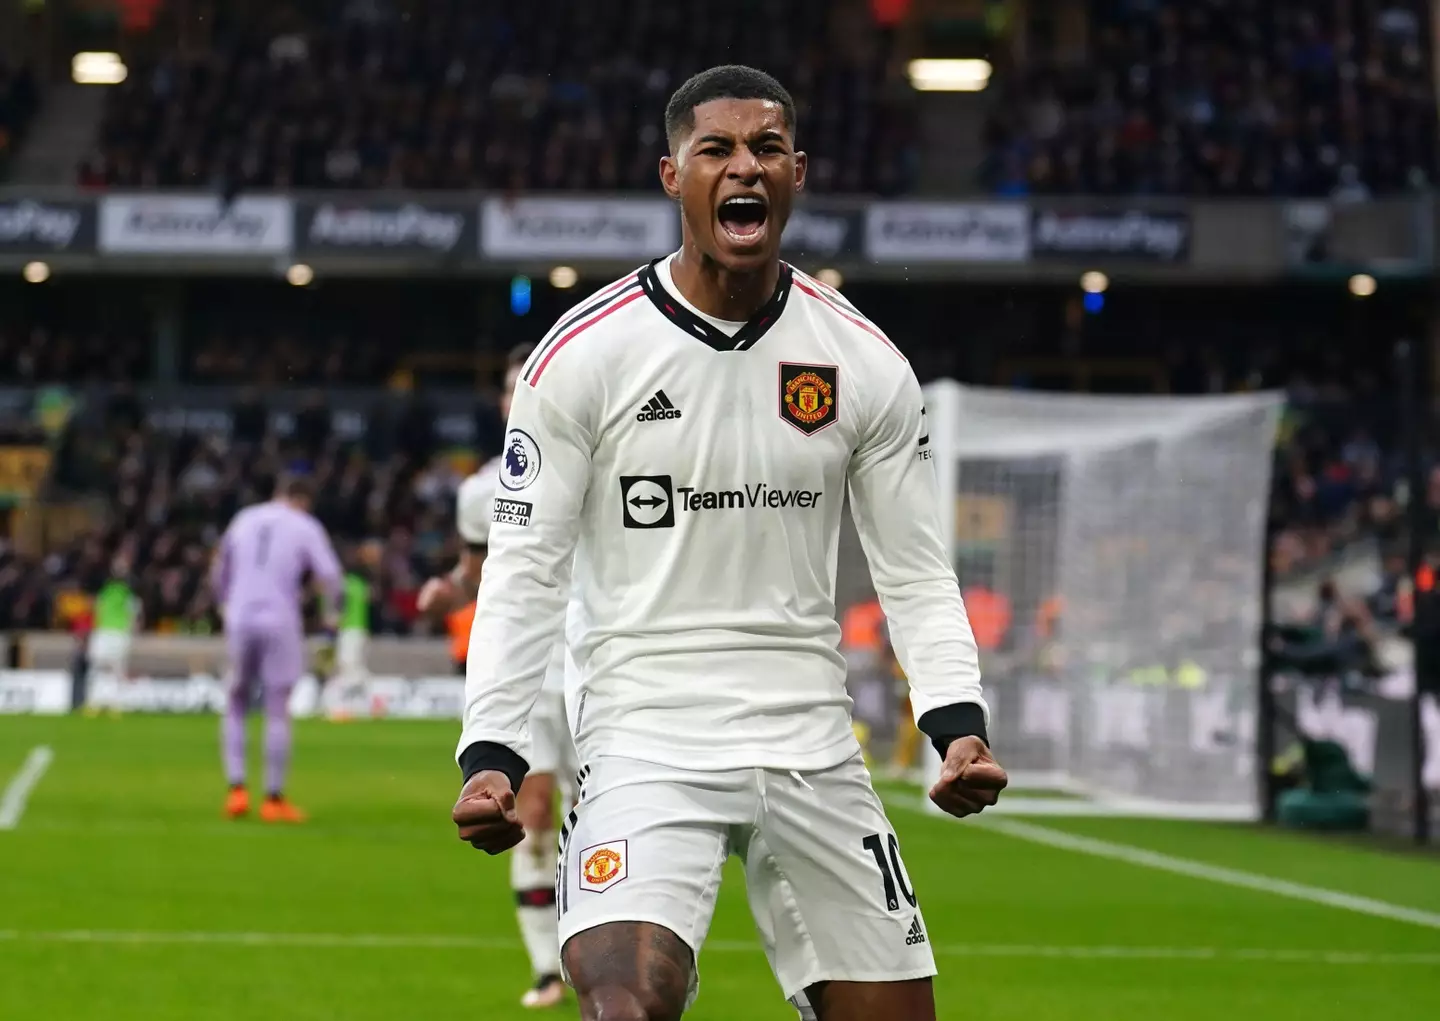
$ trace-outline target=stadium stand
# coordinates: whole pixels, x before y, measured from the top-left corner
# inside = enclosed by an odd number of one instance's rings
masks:
[[[156,379],[157,345],[151,291],[124,280],[32,286],[17,282],[0,291],[0,364],[10,367],[3,384],[34,387],[58,384],[75,390],[83,404],[58,452],[52,482],[66,493],[97,494],[116,509],[101,536],[69,543],[49,559],[8,559],[5,585],[35,594],[6,611],[58,623],[53,592],[87,588],[116,552],[128,553],[142,575],[147,625],[174,628],[214,627],[203,582],[213,530],[233,508],[263,492],[282,467],[317,471],[324,481],[321,514],[353,555],[365,548],[378,586],[376,629],[400,633],[415,629],[414,588],[447,557],[455,458],[407,401],[385,396],[385,387],[411,379],[474,389],[474,457],[495,453],[498,414],[486,390],[498,382],[493,368],[482,372],[483,355],[536,336],[582,291],[537,290],[537,308],[524,318],[509,314],[500,283],[333,282],[311,289],[260,281],[194,278],[180,312],[176,385],[212,386],[236,425],[227,436],[202,414],[177,422],[162,398],[146,404],[120,382]],[[1275,464],[1273,564],[1278,577],[1312,572],[1356,539],[1377,538],[1386,553],[1398,553],[1402,538],[1394,390],[1388,359],[1389,342],[1408,329],[1402,315],[1375,304],[1355,332],[1335,307],[1296,295],[1283,301],[1247,292],[1167,292],[1160,303],[1124,294],[1104,316],[1084,318],[1072,332],[1061,295],[1047,293],[996,311],[952,289],[935,298],[916,285],[893,293],[882,286],[858,285],[846,292],[887,326],[925,379],[948,374],[989,382],[946,360],[957,347],[932,330],[948,309],[966,308],[967,338],[999,337],[1007,357],[1022,351],[1048,363],[1148,355],[1156,370],[1149,389],[1188,394],[1284,387],[1292,398]],[[249,403],[232,409],[236,385],[258,388],[361,388],[388,411],[368,416],[363,432],[326,432],[327,415],[283,436],[268,434],[269,415]],[[1038,370],[1009,374],[1010,385],[1049,390],[1065,383]],[[428,360],[459,366],[434,380],[413,369]],[[1430,499],[1440,515],[1440,483]],[[162,577],[177,591],[165,597]]]
[[[0,284],[0,385],[107,383],[150,378],[154,370],[148,311],[133,284],[120,281],[87,283],[83,288],[67,289],[38,288],[24,284],[18,275]]]
[[[38,87],[33,70],[28,64],[12,64],[0,56],[0,180],[4,179],[10,161],[16,153],[37,110],[39,101]]]
[[[123,384],[76,413],[57,449],[52,485],[69,494],[99,494],[108,506],[104,530],[77,538],[43,559],[27,559],[10,549],[0,561],[0,628],[55,623],[55,596],[68,591],[93,591],[116,554],[135,565],[148,629],[209,632],[217,626],[205,581],[217,529],[235,510],[266,495],[278,477],[287,470],[314,474],[322,495],[317,510],[349,561],[363,565],[377,587],[374,627],[378,633],[410,633],[430,627],[414,612],[419,585],[454,558],[453,497],[466,468],[437,436],[424,396],[383,398],[359,437],[337,436],[323,391],[312,391],[284,436],[274,431],[260,390],[244,389],[229,410],[233,426],[226,435],[205,422],[165,422],[162,407],[147,407]],[[1275,456],[1272,562],[1278,578],[1312,570],[1356,539],[1376,538],[1391,561],[1400,551],[1399,471],[1392,427],[1381,402],[1365,403],[1334,380],[1318,385],[1305,376],[1290,382],[1292,404]],[[493,404],[483,394],[477,401],[478,458],[494,454]],[[1378,613],[1394,620],[1393,598],[1381,591],[1372,602]],[[1222,376],[1212,382],[1218,391],[1242,389],[1247,379]],[[1440,519],[1440,473],[1438,468],[1427,501]],[[1171,388],[1183,392],[1190,377],[1178,371]]]
[[[0,360],[8,367],[7,382],[30,384],[42,382],[77,382],[89,379],[104,381],[144,378],[149,362],[149,346],[138,333],[113,333],[102,331],[74,333],[41,320],[25,325],[0,325]]]
[[[1095,4],[1092,58],[1080,67],[1039,59],[1009,78],[989,124],[988,184],[998,194],[1325,196],[1348,200],[1427,187],[1436,180],[1436,113],[1426,4],[1420,0],[1269,0],[1223,0],[1202,4],[1168,0],[1111,0]]]
[[[415,597],[424,579],[452,564],[457,552],[453,517],[454,495],[468,465],[439,446],[432,411],[421,396],[389,402],[390,414],[374,413],[363,437],[347,443],[332,435],[332,413],[320,391],[314,392],[293,418],[294,427],[282,437],[269,427],[267,409],[256,390],[243,391],[230,409],[233,427],[226,435],[204,426],[167,428],[148,420],[146,408],[130,388],[121,386],[74,417],[58,446],[52,484],[71,497],[100,497],[105,505],[103,528],[76,538],[40,561],[9,550],[2,577],[28,598],[8,600],[10,613],[53,625],[53,600],[65,592],[94,591],[117,555],[133,567],[147,629],[169,632],[211,633],[218,625],[207,581],[211,554],[223,524],[241,507],[267,497],[283,473],[312,475],[321,494],[315,510],[336,540],[343,560],[368,572],[380,593],[374,604],[374,629],[381,633],[408,633],[416,629]]]
[[[174,327],[174,378],[179,382],[273,385],[371,386],[384,384],[403,368],[423,382],[473,385],[478,367],[487,363],[483,353],[517,342],[516,329],[539,330],[544,316],[555,316],[545,298],[537,299],[536,315],[519,326],[510,326],[505,318],[479,315],[484,290],[463,284],[438,285],[412,281],[384,281],[310,289],[278,288],[269,282],[218,279],[188,281]],[[0,280],[0,385],[154,380],[157,374],[155,309],[165,296],[151,281],[81,281],[71,277],[39,289],[17,280]],[[396,337],[407,338],[403,347],[394,343]]]
[[[812,167],[811,188],[820,191],[896,193],[906,190],[914,174],[914,131],[906,100],[911,94],[882,34],[831,19],[825,0],[769,5],[678,5],[657,0],[550,0],[504,7],[451,1],[424,5],[402,18],[388,14],[389,5],[349,2],[335,19],[233,16],[213,29],[213,46],[198,52],[169,52],[139,66],[112,96],[97,155],[80,169],[81,183],[122,187],[226,186],[253,188],[493,188],[523,190],[653,190],[664,139],[654,114],[677,84],[697,69],[742,57],[758,66],[784,67],[807,131],[807,145],[823,154]],[[542,31],[555,23],[568,26],[564,34]]]

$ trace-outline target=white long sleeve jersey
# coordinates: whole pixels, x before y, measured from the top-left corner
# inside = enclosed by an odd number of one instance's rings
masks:
[[[847,487],[860,538],[909,683],[916,717],[934,738],[961,717],[986,722],[975,643],[939,524],[940,505],[920,385],[898,348],[832,289],[785,265],[772,300],[732,336],[667,289],[668,264],[643,267],[602,290],[558,322],[530,357],[514,395],[468,663],[464,725],[457,757],[481,741],[527,755],[527,718],[541,688],[552,636],[561,633],[574,570],[574,597],[565,629],[576,669],[566,678],[572,726],[582,763],[608,753],[693,769],[824,769],[856,752],[833,600],[841,512]]]
[[[496,457],[481,465],[478,470],[463,480],[456,493],[456,514],[457,530],[462,540],[469,544],[488,545],[491,529],[494,522],[495,498],[499,485],[498,477],[502,458]],[[548,661],[541,690],[554,695],[562,695],[564,691],[565,658],[563,634],[556,634],[550,641]]]

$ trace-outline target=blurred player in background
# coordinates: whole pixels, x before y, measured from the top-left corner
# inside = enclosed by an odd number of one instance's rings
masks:
[[[129,657],[134,634],[142,627],[142,604],[132,586],[130,561],[125,555],[117,555],[112,561],[110,575],[95,597],[93,612],[93,628],[88,641],[88,666],[92,673],[109,673],[120,679],[127,678]]]
[[[247,815],[250,805],[246,782],[245,716],[256,687],[261,691],[265,716],[265,797],[260,816],[266,822],[303,822],[304,816],[284,795],[292,744],[289,698],[306,665],[302,602],[307,574],[320,589],[326,630],[333,633],[342,586],[341,566],[323,526],[310,514],[315,488],[309,479],[296,477],[280,485],[275,499],[243,509],[231,522],[222,539],[214,568],[214,592],[222,615],[231,674],[225,714],[222,721],[222,755],[230,791],[225,810],[232,819]]]
[[[833,597],[840,521],[846,490],[871,573],[910,679],[918,725],[946,759],[930,798],[957,817],[993,805],[1007,777],[989,754],[976,648],[939,520],[940,504],[919,381],[897,348],[834,291],[779,261],[781,239],[807,160],[794,148],[795,102],[772,77],[748,67],[722,66],[693,77],[672,96],[664,117],[670,152],[661,162],[662,187],[681,206],[682,248],[620,280],[564,316],[525,365],[508,421],[497,514],[469,652],[465,722],[456,754],[465,782],[452,814],[462,840],[495,854],[527,838],[513,801],[529,768],[535,715],[554,644],[565,629],[578,668],[569,692],[582,762],[580,801],[565,822],[559,880],[562,958],[586,1021],[675,1021],[698,993],[696,959],[708,931],[724,860],[733,852],[744,861],[751,909],[779,985],[804,1018],[831,1021],[934,1021],[934,958],[916,898],[853,732]]]
[[[527,833],[511,860],[511,884],[516,897],[518,922],[532,965],[535,983],[522,997],[522,1006],[536,1008],[558,1005],[566,995],[561,971],[556,898],[557,843],[554,836],[556,795],[562,787],[558,777],[575,773],[576,763],[564,706],[564,644],[557,640],[553,644],[546,680],[530,721],[532,746],[531,771],[515,805]],[[430,579],[422,589],[417,603],[421,612],[445,616],[458,673],[465,673],[478,591],[494,516],[502,456],[491,460],[463,482],[457,495],[457,527],[465,547],[458,565],[449,577]],[[502,416],[508,418],[512,396],[523,366],[535,345],[523,344],[510,351],[500,407]]]
[[[363,548],[351,548],[346,551],[344,559],[343,598],[335,649],[334,677],[324,700],[329,704],[329,714],[332,719],[347,718],[346,706],[363,688],[368,675],[366,656],[370,629],[371,582],[363,558]]]

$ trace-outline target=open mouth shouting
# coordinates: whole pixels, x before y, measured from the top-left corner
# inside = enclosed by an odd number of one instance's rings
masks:
[[[766,237],[769,214],[768,201],[761,195],[753,193],[728,197],[720,202],[717,211],[717,217],[720,230],[733,247],[741,249],[752,249],[762,245]]]

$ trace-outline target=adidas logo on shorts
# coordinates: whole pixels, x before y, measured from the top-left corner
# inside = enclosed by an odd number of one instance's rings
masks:
[[[642,422],[682,418],[682,412],[675,407],[663,390],[658,390],[637,415],[635,420]]]
[[[927,942],[925,933],[917,915],[912,920],[905,942],[907,946],[913,946]]]

